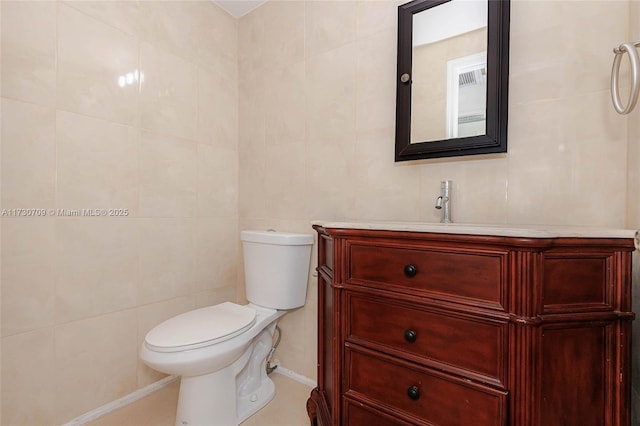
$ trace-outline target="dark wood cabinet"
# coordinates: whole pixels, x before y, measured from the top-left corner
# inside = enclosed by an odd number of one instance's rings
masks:
[[[631,256],[634,249],[634,238],[612,237],[537,237],[474,235],[323,227],[315,225],[318,235],[318,387],[313,390],[306,406],[313,425],[337,425],[542,426],[628,426],[630,422],[630,380],[631,296]]]

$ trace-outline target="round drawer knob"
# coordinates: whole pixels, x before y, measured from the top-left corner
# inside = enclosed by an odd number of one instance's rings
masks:
[[[408,342],[412,343],[416,341],[417,335],[415,331],[413,330],[407,329],[409,330],[405,330],[404,335],[405,340]]]
[[[408,388],[407,393],[410,399],[414,400],[418,400],[420,396],[420,392],[418,387],[416,386],[412,386]]]
[[[404,272],[405,276],[409,277],[409,278],[413,277],[417,274],[417,270],[415,266],[411,264],[409,264],[404,267]]]

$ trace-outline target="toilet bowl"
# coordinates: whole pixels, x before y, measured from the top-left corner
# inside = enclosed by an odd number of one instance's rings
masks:
[[[240,234],[243,241],[245,264],[245,285],[249,302],[246,306],[228,302],[187,312],[167,320],[153,328],[146,336],[140,350],[140,357],[148,366],[163,373],[181,376],[176,422],[176,426],[237,425],[266,405],[275,396],[275,385],[267,375],[265,363],[272,346],[272,340],[277,321],[288,310],[303,306],[306,293],[308,271],[313,240],[312,235],[256,231],[244,231]]]

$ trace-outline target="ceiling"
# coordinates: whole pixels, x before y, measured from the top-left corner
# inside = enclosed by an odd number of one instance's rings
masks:
[[[233,16],[238,18],[248,13],[252,10],[256,8],[267,0],[214,0],[212,1]]]

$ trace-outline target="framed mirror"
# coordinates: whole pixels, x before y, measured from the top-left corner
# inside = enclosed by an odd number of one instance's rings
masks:
[[[395,161],[400,161],[507,152],[507,144],[509,41],[509,0],[416,0],[398,7],[398,40]]]

